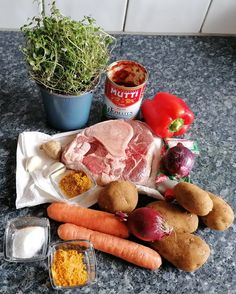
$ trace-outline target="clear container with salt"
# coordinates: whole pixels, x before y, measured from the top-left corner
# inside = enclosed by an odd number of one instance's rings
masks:
[[[50,240],[50,224],[48,218],[30,217],[19,217],[14,219],[9,220],[6,227],[4,238],[4,257],[7,261],[18,262],[30,262],[35,261],[42,260],[46,258],[48,253],[48,248]]]

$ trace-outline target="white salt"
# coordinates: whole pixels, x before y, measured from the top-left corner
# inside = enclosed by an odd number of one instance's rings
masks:
[[[13,241],[12,254],[14,258],[30,258],[36,255],[36,254],[42,247],[45,241],[45,230],[43,227],[37,226],[30,226],[32,227],[28,227],[17,230],[14,235]]]

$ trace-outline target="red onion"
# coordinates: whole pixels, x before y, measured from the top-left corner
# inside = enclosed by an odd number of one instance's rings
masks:
[[[162,160],[163,165],[167,172],[171,175],[173,175],[179,177],[183,177],[188,176],[194,164],[195,156],[190,150],[181,143],[178,143],[177,145],[169,149],[168,150],[164,156]]]
[[[122,219],[127,221],[127,225],[131,233],[136,237],[144,241],[156,241],[161,239],[165,236],[170,234],[172,232],[172,228],[165,221],[157,210],[152,208],[146,207],[136,209],[131,213],[127,216],[127,215],[121,212],[117,212],[116,215]]]

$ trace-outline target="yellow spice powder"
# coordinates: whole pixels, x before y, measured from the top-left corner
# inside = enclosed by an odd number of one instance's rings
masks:
[[[77,250],[72,249],[66,250],[62,249],[58,249],[54,254],[53,258],[52,267],[52,275],[55,285],[60,286],[69,287],[74,286],[78,286],[82,285],[86,283],[88,279],[88,273],[86,269],[86,266],[83,260],[83,254],[78,252]]]
[[[83,193],[84,192],[88,191],[91,187],[92,186],[92,182],[90,178],[82,171],[72,171],[66,175],[60,180],[59,185],[60,188],[67,197],[71,198]]]

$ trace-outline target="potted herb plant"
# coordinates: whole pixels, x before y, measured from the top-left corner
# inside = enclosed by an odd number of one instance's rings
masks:
[[[64,130],[69,130],[81,128],[87,123],[93,96],[94,90],[99,81],[100,75],[105,69],[109,60],[110,46],[116,40],[99,27],[93,18],[85,16],[81,21],[76,21],[61,14],[54,1],[52,3],[50,9],[50,15],[45,15],[45,7],[44,0],[42,0],[42,9],[41,14],[37,17],[33,17],[29,24],[24,25],[21,29],[25,37],[26,42],[22,49],[26,61],[29,67],[29,72],[32,79],[39,85],[43,100],[48,121],[51,126],[57,129]]]

